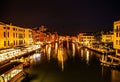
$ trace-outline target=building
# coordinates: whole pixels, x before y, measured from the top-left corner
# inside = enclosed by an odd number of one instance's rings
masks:
[[[101,42],[108,43],[109,43],[113,42],[114,38],[113,32],[109,32],[111,33],[102,34],[102,38]]]
[[[86,46],[91,46],[93,42],[94,43],[95,42],[95,38],[94,35],[93,35],[90,33],[79,33],[78,38],[79,43],[80,43]]]
[[[31,44],[32,44],[32,37],[30,29],[31,31],[31,29],[21,27],[12,25],[13,24],[7,24],[0,22],[0,49],[6,48],[10,48],[18,46],[27,46]]]
[[[120,56],[120,19],[119,21],[115,21],[114,24],[114,39],[113,46],[116,50],[116,56]]]
[[[46,40],[46,33],[43,32],[39,29],[41,28],[33,28],[32,31],[32,36],[34,44],[38,44],[42,42],[45,42]]]
[[[25,31],[25,45],[28,46],[33,44],[32,31],[32,29],[28,28],[26,28]]]

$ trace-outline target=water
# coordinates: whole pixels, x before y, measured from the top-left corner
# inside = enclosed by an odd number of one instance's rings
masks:
[[[34,59],[33,63],[30,67],[25,69],[25,72],[29,73],[29,77],[27,77],[21,82],[120,82],[120,71],[115,69],[113,69],[106,67],[101,66],[100,63],[99,59],[101,56],[100,54],[96,53],[85,48],[82,48],[76,44],[68,42],[63,42],[65,43],[61,44],[58,43],[46,45],[39,54],[32,56],[33,60]]]

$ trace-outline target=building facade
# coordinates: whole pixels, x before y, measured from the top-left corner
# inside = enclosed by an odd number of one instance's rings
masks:
[[[113,42],[114,38],[114,37],[113,33],[108,33],[110,34],[102,34],[102,42],[107,43]]]
[[[32,43],[32,38],[29,38],[33,35],[30,35],[30,30],[29,32],[30,29],[23,28],[18,26],[15,26],[11,24],[7,24],[0,22],[0,49],[6,48],[10,48],[18,46],[27,46]]]
[[[114,39],[113,46],[116,50],[116,56],[120,56],[120,19],[119,21],[115,21],[114,24]]]
[[[93,42],[94,44],[95,41],[95,39],[94,35],[92,35],[88,33],[81,33],[78,35],[78,39],[79,43],[80,43],[86,46],[91,46]]]

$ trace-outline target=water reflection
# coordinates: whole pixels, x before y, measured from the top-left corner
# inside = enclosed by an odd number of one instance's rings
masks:
[[[59,48],[58,51],[58,57],[57,55],[58,61],[58,63],[61,67],[63,72],[64,68],[64,55],[63,57],[64,53],[63,50],[64,52],[63,48]]]
[[[86,59],[88,65],[89,63],[89,51],[87,51],[86,55]]]
[[[72,50],[73,54],[72,52],[74,58],[75,54],[75,45],[76,44],[72,43]]]
[[[57,55],[58,51],[58,43],[55,43],[55,55]]]
[[[120,72],[117,70],[111,70],[111,72],[112,82],[120,82]]]
[[[69,49],[69,41],[67,41],[67,49]]]
[[[46,61],[42,64],[37,66],[40,66],[39,68],[41,71],[39,72],[37,71],[40,78],[43,79],[42,82],[75,82],[79,81],[80,82],[119,82],[120,80],[120,72],[116,70],[111,69],[106,67],[101,66],[99,60],[97,59],[101,57],[101,55],[91,51],[85,48],[84,48],[77,46],[76,48],[76,44],[72,43],[68,43],[64,44],[64,42],[59,43],[55,42],[57,43],[54,43],[54,46],[50,46],[53,44],[50,44],[46,45],[43,49],[43,54],[37,55],[32,57],[35,59],[35,62],[39,61],[44,58],[40,58],[43,57],[45,55],[45,59],[47,58],[49,60],[49,64],[48,61]],[[52,81],[46,81],[44,80],[49,80],[49,79]],[[73,60],[72,56],[73,58],[74,56],[74,62]],[[38,68],[32,68],[35,69],[39,69]],[[36,82],[40,82],[40,79],[39,81]],[[76,49],[77,47],[77,51]],[[53,78],[51,79],[49,78]],[[56,79],[57,77],[57,81]]]
[[[34,53],[33,55],[29,56],[30,61],[28,61],[32,64],[35,64],[39,61],[41,60],[41,53]]]
[[[46,51],[47,59],[50,60],[51,54],[51,44],[47,44],[49,45],[46,45]]]
[[[81,49],[81,57],[83,57],[83,49]]]

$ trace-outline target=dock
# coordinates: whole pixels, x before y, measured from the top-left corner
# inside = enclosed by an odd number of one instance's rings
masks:
[[[103,49],[90,47],[86,46],[83,46],[89,49],[90,50],[103,54],[103,53],[108,54],[115,54],[115,50],[110,49],[110,50]]]

